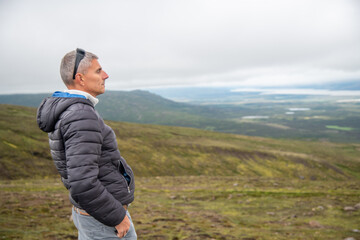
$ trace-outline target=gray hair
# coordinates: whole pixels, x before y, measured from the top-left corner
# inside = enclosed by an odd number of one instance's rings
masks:
[[[73,75],[76,56],[76,50],[75,50],[66,54],[62,59],[60,67],[60,71],[61,77],[66,86],[73,85]],[[78,73],[86,74],[87,71],[90,66],[93,59],[98,59],[98,57],[94,54],[89,52],[85,52],[85,57],[80,61],[77,72]]]

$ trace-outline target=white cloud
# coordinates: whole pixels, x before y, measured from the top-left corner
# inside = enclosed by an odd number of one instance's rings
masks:
[[[107,85],[109,89],[128,89],[170,85],[276,85],[306,83],[316,81],[323,82],[359,79],[360,45],[360,4],[354,0],[299,0],[295,1],[279,0],[193,0],[189,1],[161,0],[148,1],[144,0],[128,1],[107,0],[102,2],[89,0],[73,1],[36,1],[15,0],[0,2],[0,67],[0,80],[3,84],[0,92],[53,91],[63,87],[59,74],[59,63],[65,53],[80,46],[99,55],[101,64],[110,76]]]

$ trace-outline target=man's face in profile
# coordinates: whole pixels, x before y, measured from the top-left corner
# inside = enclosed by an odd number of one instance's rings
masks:
[[[82,75],[82,80],[84,84],[84,91],[88,92],[90,94],[95,97],[98,95],[103,94],[105,91],[105,80],[109,77],[105,71],[103,71],[103,70],[97,59],[93,59],[90,66],[85,74]]]

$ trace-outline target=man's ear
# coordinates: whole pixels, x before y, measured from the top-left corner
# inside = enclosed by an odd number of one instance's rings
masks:
[[[79,73],[78,72],[75,76],[75,77],[74,81],[75,85],[82,86],[86,85],[85,84],[83,76],[83,74]]]

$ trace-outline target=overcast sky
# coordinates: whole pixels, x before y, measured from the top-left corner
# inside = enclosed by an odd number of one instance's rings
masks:
[[[79,47],[98,55],[100,64],[109,75],[106,85],[107,90],[125,90],[167,86],[225,86],[248,87],[279,86],[353,80],[360,80],[360,1],[356,0],[162,0],[106,0],[100,1],[84,0],[80,1],[66,0],[59,1],[43,0],[0,0],[0,93],[10,93],[51,92],[64,89],[59,72],[60,61],[64,54]]]

